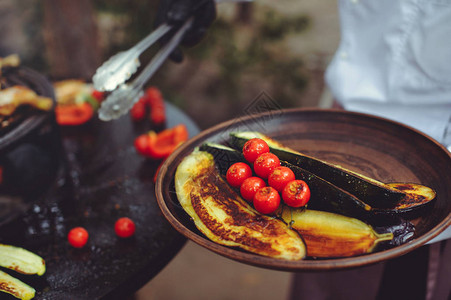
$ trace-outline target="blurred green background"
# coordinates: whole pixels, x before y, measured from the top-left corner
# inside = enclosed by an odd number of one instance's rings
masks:
[[[323,0],[314,1],[292,0],[273,1],[263,0],[248,4],[224,3],[217,6],[218,17],[209,30],[208,34],[200,44],[190,49],[184,49],[185,59],[181,64],[167,61],[148,84],[159,87],[167,100],[177,105],[195,120],[202,129],[215,124],[243,114],[243,109],[263,92],[274,100],[283,108],[316,106],[324,88],[324,71],[339,42],[338,19],[336,2]],[[77,1],[57,0],[1,0],[0,5],[0,56],[18,52],[24,65],[34,68],[55,80],[63,78],[83,78],[89,81],[98,66],[111,56],[134,45],[152,30],[158,2],[153,0],[81,0]],[[158,49],[157,45],[142,55],[141,61],[144,66]]]

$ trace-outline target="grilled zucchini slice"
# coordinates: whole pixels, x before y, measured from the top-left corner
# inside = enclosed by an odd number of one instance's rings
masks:
[[[278,259],[293,260],[303,259],[306,255],[305,245],[298,233],[291,229],[281,220],[268,216],[260,214],[248,204],[221,178],[213,157],[210,153],[196,149],[189,155],[184,158],[177,168],[175,176],[175,187],[178,200],[183,208],[193,220],[197,228],[209,239],[219,244],[227,246],[238,247],[250,252]]]
[[[24,300],[28,300],[34,298],[35,294],[35,289],[21,281],[17,279],[2,271],[0,271],[0,291],[10,294],[15,297]]]

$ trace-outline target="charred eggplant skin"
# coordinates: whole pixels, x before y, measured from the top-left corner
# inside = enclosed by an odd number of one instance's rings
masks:
[[[337,213],[352,217],[363,219],[368,219],[372,217],[372,207],[366,204],[358,198],[347,192],[322,179],[308,171],[281,160],[281,165],[289,167],[294,173],[297,179],[304,180],[309,186],[311,192],[312,198],[308,205],[311,209],[323,210]],[[212,154],[219,169],[221,174],[225,174],[227,170],[228,166],[236,162],[245,162],[244,156],[238,151],[231,148],[216,144],[206,143],[200,147],[200,150],[208,152]]]
[[[354,195],[372,207],[377,208],[394,208],[398,202],[405,197],[404,193],[388,186],[381,182],[377,181],[343,168],[323,161],[292,150],[286,147],[266,136],[258,132],[232,132],[230,135],[230,143],[238,149],[242,149],[246,141],[253,137],[258,137],[267,141],[271,152],[275,154],[282,160],[284,160],[294,165],[299,166],[323,179],[348,192]]]

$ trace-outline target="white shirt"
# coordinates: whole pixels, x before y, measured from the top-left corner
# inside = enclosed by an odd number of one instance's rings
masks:
[[[341,27],[341,43],[326,73],[326,80],[335,98],[348,110],[375,114],[407,124],[424,132],[441,143],[448,144],[445,140],[445,133],[451,117],[451,0],[339,0],[339,8]]]
[[[341,26],[341,41],[338,49],[326,72],[326,80],[335,98],[348,110],[373,114],[404,123],[421,131],[447,146],[451,146],[451,0],[338,0]],[[451,238],[451,227],[450,227],[433,241]]]

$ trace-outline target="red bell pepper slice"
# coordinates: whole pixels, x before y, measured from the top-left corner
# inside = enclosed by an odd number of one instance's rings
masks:
[[[55,109],[56,120],[59,125],[71,126],[84,124],[91,119],[94,113],[94,110],[90,104],[86,102],[80,104],[66,105],[57,105]]]
[[[135,140],[134,144],[137,151],[140,154],[153,159],[163,159],[169,156],[177,147],[188,139],[188,130],[184,124],[180,124],[170,129],[166,129],[158,133],[154,131],[149,131],[148,133],[138,136]]]

